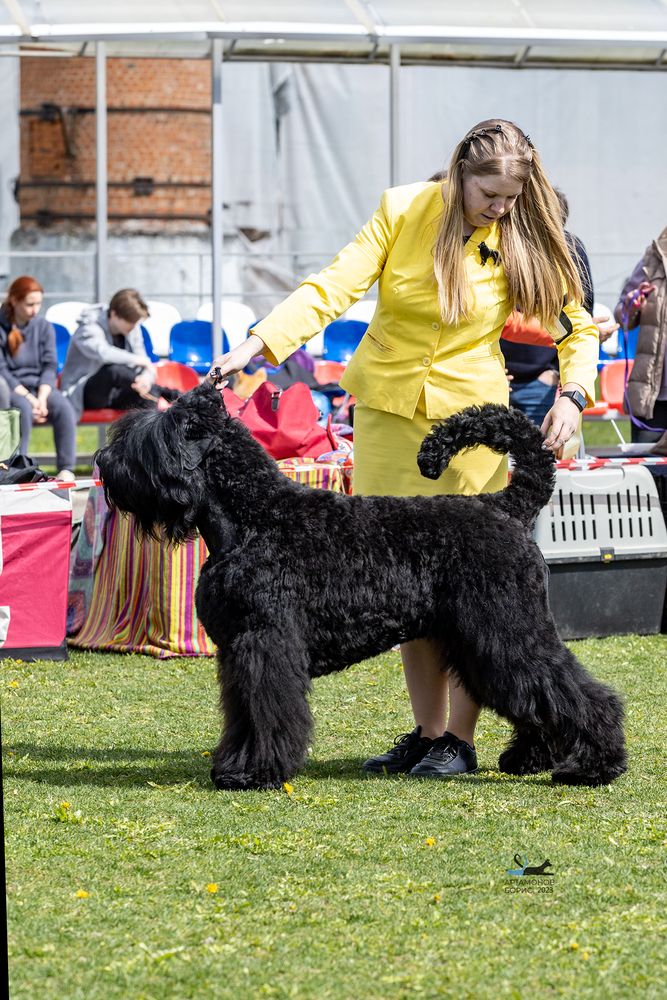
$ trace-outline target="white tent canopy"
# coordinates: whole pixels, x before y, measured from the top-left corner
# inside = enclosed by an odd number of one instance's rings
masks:
[[[642,67],[647,69],[667,67],[667,5],[664,0],[560,0],[555,4],[537,0],[430,0],[298,0],[259,2],[255,0],[118,0],[113,4],[84,0],[4,0],[0,7],[0,42],[54,48],[100,40],[110,43],[109,53],[145,50],[145,43],[150,42],[150,52],[208,54],[210,39],[222,39],[226,58],[359,60],[374,59],[388,61],[392,45],[400,45],[402,62],[468,62],[509,65],[566,65]]]

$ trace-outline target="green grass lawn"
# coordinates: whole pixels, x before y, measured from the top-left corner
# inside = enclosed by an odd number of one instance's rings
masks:
[[[306,769],[283,792],[216,793],[208,780],[209,753],[217,739],[216,687],[212,660],[169,660],[75,652],[68,663],[4,663],[2,673],[7,871],[12,1000],[163,1000],[278,997],[305,1000],[377,1000],[448,997],[464,1000],[566,998],[664,998],[665,939],[667,930],[665,782],[667,636],[628,637],[570,644],[591,671],[617,687],[626,699],[630,772],[609,788],[554,788],[545,775],[517,779],[494,770],[509,726],[485,712],[478,730],[479,774],[447,783],[363,777],[359,764],[411,724],[398,653],[390,653],[314,685],[315,740]],[[541,886],[505,875],[518,852],[537,866],[548,857],[555,873],[552,884]]]

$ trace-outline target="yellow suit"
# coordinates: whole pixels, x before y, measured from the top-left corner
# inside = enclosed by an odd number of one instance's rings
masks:
[[[480,244],[497,251],[499,242],[498,225],[477,229],[464,245],[465,262],[474,298],[470,318],[450,327],[442,323],[432,258],[442,207],[441,183],[425,182],[393,188],[383,193],[379,209],[350,244],[319,274],[311,275],[253,331],[266,345],[265,355],[272,363],[280,363],[357,300],[378,280],[378,304],[375,314],[340,383],[361,402],[355,421],[355,463],[366,480],[360,488],[355,473],[355,489],[360,492],[408,493],[465,492],[502,488],[506,467],[485,449],[477,449],[473,463],[457,458],[456,463],[477,471],[474,475],[445,476],[435,485],[420,478],[415,459],[415,435],[426,433],[432,422],[476,402],[508,403],[508,388],[498,339],[511,308],[503,265],[481,260]],[[570,302],[553,331],[559,353],[561,381],[580,384],[592,402],[598,352],[598,332],[584,308]],[[397,474],[395,461],[384,473],[369,468],[382,444],[377,436],[391,435],[395,451],[405,452],[399,429],[407,425],[380,417],[389,414],[412,423],[405,481]]]

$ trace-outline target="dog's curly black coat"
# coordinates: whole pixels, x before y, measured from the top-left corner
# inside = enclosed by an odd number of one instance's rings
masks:
[[[207,633],[217,645],[224,729],[213,759],[212,778],[218,789],[275,788],[302,767],[313,726],[307,698],[312,677],[339,671],[409,639],[429,638],[442,649],[442,657],[474,700],[511,721],[516,731],[499,764],[502,771],[520,775],[551,769],[554,782],[591,785],[607,784],[626,770],[621,702],[614,692],[590,676],[560,640],[548,606],[545,563],[530,534],[538,512],[549,501],[554,485],[554,464],[538,430],[520,412],[495,405],[468,408],[435,426],[422,445],[418,460],[422,475],[436,480],[459,449],[482,445],[513,455],[516,465],[509,486],[502,492],[477,496],[395,497],[351,497],[298,485],[286,478],[241,422],[228,416],[220,393],[207,382],[181,397],[169,410],[128,412],[114,427],[111,442],[96,455],[109,504],[135,516],[139,531],[180,543],[198,528],[211,552],[198,583],[195,606]]]

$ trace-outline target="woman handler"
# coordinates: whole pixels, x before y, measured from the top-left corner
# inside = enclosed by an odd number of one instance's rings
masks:
[[[378,211],[326,269],[309,277],[259,324],[243,344],[212,362],[222,375],[239,371],[259,352],[277,365],[343,312],[378,280],[378,303],[375,314],[340,383],[356,397],[354,493],[367,495],[472,494],[502,490],[507,482],[507,460],[483,447],[457,455],[438,482],[422,479],[415,460],[421,443],[434,422],[472,404],[508,403],[508,387],[498,339],[509,314],[516,307],[552,332],[557,347],[562,391],[541,425],[547,444],[557,455],[577,428],[580,412],[593,399],[599,333],[582,306],[582,285],[564,238],[558,201],[531,140],[512,122],[497,119],[480,122],[456,145],[447,172],[447,182],[415,183],[384,192]],[[421,777],[448,777],[478,769],[473,741],[479,708],[455,682],[449,682],[449,718],[445,729],[448,694],[447,666],[428,640],[415,640],[400,647],[416,727],[398,738],[387,752],[364,762],[366,771],[409,773]]]

